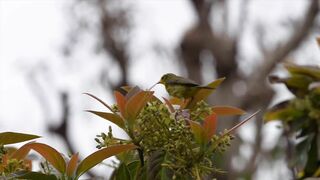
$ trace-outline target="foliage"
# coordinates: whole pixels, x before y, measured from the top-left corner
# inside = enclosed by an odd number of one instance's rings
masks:
[[[39,136],[9,132],[0,133],[0,178],[15,179],[62,179],[75,180],[108,157],[115,156],[119,159],[119,165],[112,175],[112,179],[201,179],[214,172],[224,172],[214,166],[214,158],[217,153],[223,153],[230,144],[233,137],[230,133],[254,116],[253,115],[230,129],[216,134],[216,129],[219,116],[230,115],[241,115],[245,113],[242,109],[229,106],[211,106],[204,101],[224,79],[219,79],[207,85],[211,89],[198,89],[190,99],[182,99],[174,98],[161,100],[154,96],[154,92],[149,90],[142,90],[137,87],[124,87],[120,90],[113,92],[117,103],[110,106],[92,94],[85,93],[104,105],[111,112],[87,111],[113,123],[125,131],[130,139],[121,139],[113,136],[111,126],[107,133],[102,133],[95,138],[98,150],[80,161],[78,152],[68,158],[52,147],[43,143],[33,142],[26,143],[17,149],[7,146],[7,145],[39,138]],[[32,149],[43,157],[45,161],[40,163],[41,172],[32,171],[32,163],[27,156]]]
[[[4,142],[8,141],[1,141],[2,145],[0,151],[0,168],[1,178],[16,179],[77,179],[84,173],[105,159],[112,156],[131,149],[136,147],[132,144],[115,145],[97,151],[93,153],[80,162],[78,162],[78,153],[72,155],[70,159],[66,160],[57,150],[45,144],[33,142],[28,143],[17,149],[12,148],[3,146]],[[43,172],[32,172],[32,165],[30,160],[26,158],[30,150],[36,151],[46,159],[46,164],[41,164]],[[10,135],[11,142],[15,143],[33,139],[38,138],[38,136],[26,134],[7,132],[0,134],[0,139],[5,138],[9,133]],[[5,143],[8,144],[13,144],[11,143]]]
[[[299,178],[314,177],[320,177],[320,151],[319,153],[320,145],[320,91],[320,68],[309,66],[300,66],[292,64],[285,64],[286,69],[289,71],[290,77],[282,78],[275,76],[270,76],[271,82],[284,83],[289,90],[296,96],[289,100],[280,103],[271,108],[265,115],[265,121],[280,120],[282,121],[285,127],[286,131],[297,139],[297,142],[294,146],[295,153],[294,158],[294,165],[298,172],[297,177]]]
[[[124,130],[128,135],[130,140],[115,138],[112,134],[112,130],[110,127],[108,132],[97,135],[98,148],[107,147],[111,145],[124,143],[129,141],[137,146],[136,152],[130,152],[117,156],[120,161],[120,165],[115,171],[113,175],[113,179],[200,179],[213,172],[223,172],[214,166],[214,158],[217,153],[222,153],[230,144],[232,138],[231,131],[216,133],[217,121],[219,115],[241,115],[245,113],[242,109],[229,106],[211,106],[204,101],[216,88],[225,78],[221,78],[207,85],[211,89],[200,89],[194,94],[192,98],[188,99],[174,97],[170,99],[163,98],[163,101],[154,96],[152,91],[146,90],[145,92],[137,87],[126,87],[119,91],[114,92],[117,104],[110,106],[91,94],[87,94],[97,100],[109,109],[112,113],[93,111],[88,111],[114,123]]]

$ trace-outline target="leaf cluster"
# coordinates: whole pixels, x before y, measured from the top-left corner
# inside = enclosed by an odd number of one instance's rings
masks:
[[[113,179],[200,179],[213,172],[221,172],[214,165],[214,155],[217,153],[222,153],[230,144],[232,137],[231,130],[219,133],[216,132],[218,116],[223,115],[241,115],[245,113],[242,109],[229,106],[211,106],[204,101],[216,88],[223,81],[223,77],[207,85],[210,89],[200,89],[191,99],[183,99],[173,98],[161,100],[154,96],[152,91],[144,91],[137,87],[125,87],[120,91],[115,91],[116,105],[110,106],[91,94],[87,94],[94,98],[104,105],[111,112],[88,111],[115,124],[124,130],[130,139],[121,139],[113,137],[110,128],[108,133],[101,133],[96,139],[99,148],[103,147],[107,147],[113,144],[120,144],[124,142],[132,142],[137,148],[135,152],[131,152],[123,153],[117,156],[120,161],[120,165],[115,171],[113,175]]]
[[[217,134],[216,129],[219,116],[230,115],[241,115],[245,113],[242,109],[229,106],[211,106],[204,101],[225,78],[221,78],[208,84],[209,89],[201,89],[189,99],[170,98],[161,100],[155,96],[153,91],[141,89],[137,87],[124,87],[120,90],[114,92],[116,103],[110,106],[92,94],[87,94],[105,106],[106,112],[88,110],[87,111],[113,123],[126,132],[129,138],[125,139],[114,137],[110,125],[107,133],[103,132],[95,138],[98,150],[81,160],[78,152],[67,157],[51,146],[33,141],[23,145],[18,149],[7,146],[11,144],[28,141],[39,138],[39,136],[12,132],[6,132],[0,133],[0,179],[25,179],[76,180],[93,167],[112,156],[116,156],[120,162],[113,173],[111,179],[129,179],[202,179],[208,174],[214,172],[222,172],[214,166],[214,158],[216,154],[224,152],[231,142],[233,131],[254,116],[253,115],[230,129]],[[32,150],[43,157],[44,161],[40,163],[41,171],[32,171],[32,161],[27,157]]]
[[[276,120],[280,120],[283,122],[285,129],[297,139],[298,143],[295,144],[294,166],[296,167],[298,171],[297,178],[316,177],[320,177],[320,99],[320,68],[311,66],[301,66],[293,64],[285,64],[285,67],[288,71],[290,75],[289,77],[282,78],[275,76],[270,77],[271,82],[276,83],[282,83],[294,94],[294,98],[285,101],[275,105],[265,114],[264,118],[266,122]]]

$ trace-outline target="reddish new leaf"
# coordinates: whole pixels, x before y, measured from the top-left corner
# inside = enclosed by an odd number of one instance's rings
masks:
[[[21,160],[25,158],[28,154],[30,152],[30,148],[25,145],[23,146],[22,146],[11,154],[10,157],[10,158],[15,159]]]
[[[88,110],[87,112],[93,113],[94,114],[115,124],[124,130],[125,126],[123,119],[117,114],[104,112],[94,111]]]
[[[216,131],[217,125],[217,117],[215,113],[212,113],[212,114],[205,118],[203,125],[203,128],[205,132],[207,140],[207,142],[210,141],[210,140]]]
[[[40,154],[54,167],[61,173],[64,174],[64,173],[66,169],[66,164],[64,159],[60,153],[58,151],[51,147],[45,144],[39,143],[30,143],[25,145],[23,145],[27,148],[32,149]]]
[[[105,148],[97,151],[93,153],[84,159],[79,165],[76,171],[76,178],[80,177],[83,174],[90,169],[96,165],[100,163],[105,159],[118,154],[122,152],[134,149],[137,147],[133,144],[127,144],[123,145],[116,145]]]
[[[184,101],[180,99],[175,97],[171,97],[173,98],[169,98],[171,99],[169,100],[171,104],[176,105],[182,106],[181,105],[183,102]]]
[[[124,117],[126,120],[127,118],[127,116],[125,111],[126,101],[125,97],[120,93],[121,92],[116,91],[114,92],[114,96],[115,96],[118,107],[119,110],[123,118]]]
[[[127,114],[127,119],[129,122],[129,124],[133,124],[133,120],[135,120],[135,119],[141,110],[147,103],[151,98],[153,94],[153,91],[141,91],[133,96],[129,99],[126,105],[125,110]]]
[[[173,106],[168,99],[167,99],[163,97],[163,98],[165,102],[168,107],[169,111],[172,113],[175,111]]]
[[[214,112],[218,115],[220,116],[233,115],[242,115],[246,113],[245,111],[239,108],[230,106],[213,106],[212,108],[213,112]]]
[[[66,171],[66,173],[68,177],[72,177],[74,175],[77,165],[79,157],[79,153],[77,153],[73,155],[72,156],[69,162],[68,163]]]
[[[189,104],[190,100],[191,99],[181,99],[174,97],[173,97],[168,101],[172,104],[175,105],[179,105],[180,107],[180,109],[185,109],[188,104]]]

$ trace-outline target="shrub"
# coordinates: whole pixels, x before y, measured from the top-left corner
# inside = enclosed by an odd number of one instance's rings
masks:
[[[232,115],[241,115],[245,113],[242,109],[229,106],[210,106],[205,100],[217,87],[225,79],[219,79],[207,85],[209,88],[200,90],[192,97],[188,99],[182,99],[174,98],[161,100],[155,96],[153,91],[141,89],[137,87],[124,87],[120,90],[113,93],[117,103],[110,106],[92,94],[87,94],[104,105],[109,112],[104,112],[88,110],[88,111],[113,123],[125,131],[129,138],[125,139],[114,137],[111,126],[108,132],[101,133],[95,138],[98,150],[79,162],[78,152],[66,159],[60,152],[48,145],[31,141],[18,149],[11,149],[6,145],[38,138],[40,136],[8,132],[0,133],[0,172],[2,177],[11,178],[34,179],[77,179],[87,171],[107,158],[116,155],[120,162],[112,175],[112,179],[201,179],[214,172],[224,172],[216,168],[214,158],[217,153],[223,153],[230,144],[233,137],[231,133],[237,128],[252,118],[255,114],[228,130],[218,133],[216,129],[219,116]],[[31,161],[26,158],[32,149],[44,157],[46,161],[41,164],[42,172],[37,172],[32,171]]]

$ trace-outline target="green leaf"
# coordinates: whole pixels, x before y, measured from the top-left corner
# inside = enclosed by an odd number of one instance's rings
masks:
[[[105,148],[97,151],[93,153],[87,157],[79,164],[77,169],[76,172],[76,176],[77,178],[81,176],[84,173],[107,158],[108,158],[115,155],[125,151],[131,150],[135,148],[136,148],[136,146],[132,144],[127,144],[123,145],[116,145]]]
[[[120,127],[120,128],[125,129],[125,125],[123,119],[117,114],[104,112],[96,111],[95,111],[90,110],[86,111],[94,114],[115,124]]]
[[[144,167],[139,168],[136,176],[136,180],[148,180],[147,177],[147,166],[142,166]]]
[[[204,89],[204,88],[198,91],[192,99],[188,104],[186,108],[190,109],[198,102],[202,100],[205,100],[209,95],[213,93],[218,86],[226,79],[224,78],[220,78],[208,84],[207,86],[213,88],[211,89]]]
[[[205,118],[203,125],[203,127],[206,137],[207,142],[209,142],[212,137],[216,131],[217,127],[217,117],[215,113],[212,113],[212,114]]]
[[[318,167],[319,158],[318,153],[317,137],[315,135],[312,140],[310,150],[308,152],[308,157],[306,166],[304,172],[305,170],[305,177],[309,177],[313,175],[316,171]]]
[[[60,153],[58,151],[51,147],[45,144],[39,143],[30,143],[23,146],[21,147],[32,149],[40,154],[55,168],[61,173],[64,174],[66,169],[66,164],[64,159]]]
[[[0,133],[0,145],[4,145],[17,143],[26,141],[38,138],[40,138],[40,136],[29,134],[20,133],[12,132],[2,132],[4,133]]]
[[[42,174],[44,173],[38,172],[30,172],[22,171],[24,172],[19,172],[13,175],[15,177],[13,178],[20,179],[37,180],[58,180],[58,178],[54,175]]]
[[[242,115],[246,113],[245,111],[239,108],[230,106],[213,106],[212,109],[214,113],[215,113],[219,116],[236,115]]]
[[[264,114],[264,121],[269,122],[267,121],[278,120],[287,121],[299,118],[303,116],[304,114],[303,112],[296,109],[290,106],[290,101],[284,101],[274,106]]]
[[[120,153],[116,155],[115,155],[117,159],[121,162],[125,162],[127,164],[131,162],[132,160],[136,158],[136,153],[133,151],[126,151],[121,153]]]
[[[306,66],[296,65],[291,63],[287,63],[283,65],[285,66],[285,68],[289,71],[291,75],[302,74],[300,75],[305,75],[309,76],[318,80],[320,80],[320,68],[319,68],[315,66]]]
[[[166,167],[162,167],[161,170],[160,174],[161,178],[159,179],[164,180],[171,180],[172,178],[172,170],[170,170],[170,169]]]
[[[203,145],[206,138],[206,135],[204,130],[202,126],[197,122],[191,120],[187,121],[190,123],[190,127],[193,134],[197,143],[200,143],[198,144]]]
[[[147,179],[158,179],[157,176],[159,176],[160,171],[161,173],[162,166],[161,164],[163,163],[165,155],[165,152],[158,150],[160,151],[154,151],[149,157],[147,163]]]
[[[116,173],[115,180],[130,180],[132,179],[130,173],[126,164],[125,163],[121,163],[119,167],[117,168]]]
[[[276,76],[269,76],[269,79],[271,83],[284,83],[291,92],[298,97],[304,97],[309,91],[309,85],[315,80],[309,76],[305,75],[298,74],[294,74],[290,77],[286,78],[280,78]]]
[[[136,178],[137,180],[137,174],[139,170],[140,166],[140,161],[138,160],[134,160],[136,161],[133,161],[127,165],[127,167],[130,173],[131,177],[131,179],[135,180]]]

